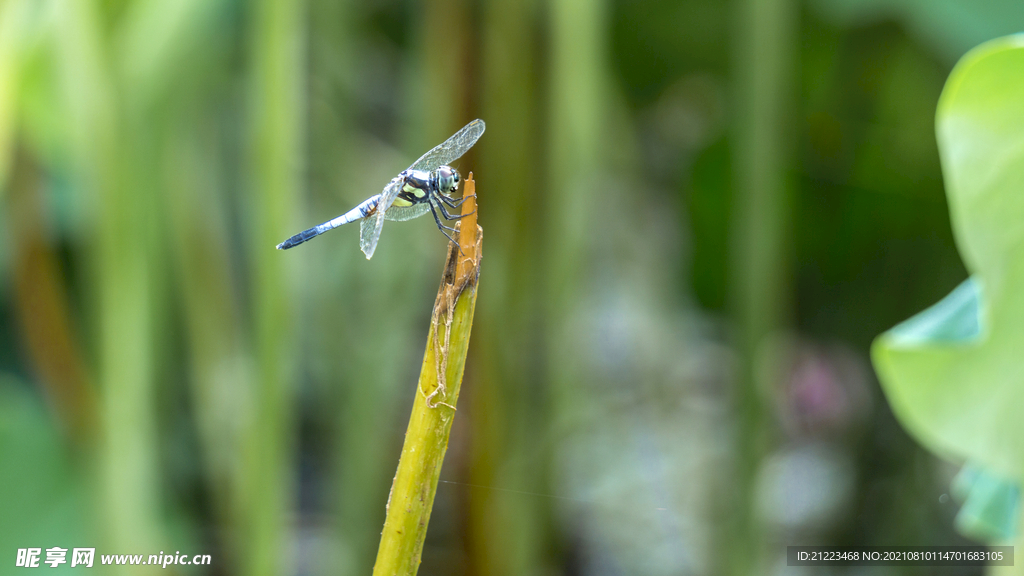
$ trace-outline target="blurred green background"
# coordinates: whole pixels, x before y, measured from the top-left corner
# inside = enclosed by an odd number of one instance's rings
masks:
[[[921,0],[483,1],[0,0],[0,566],[12,571],[18,547],[95,547],[99,554],[210,553],[213,566],[168,568],[179,574],[369,574],[416,384],[446,241],[428,219],[388,225],[372,262],[359,253],[356,228],[346,227],[286,253],[275,244],[366,199],[420,154],[477,116],[487,121],[487,134],[455,167],[475,174],[485,238],[479,301],[463,391],[420,569],[422,575],[673,575],[798,573],[785,567],[786,544],[968,544],[952,527],[958,504],[947,495],[956,467],[924,452],[903,431],[885,404],[867,358],[872,337],[943,297],[967,276],[952,240],[934,136],[935,103],[953,63],[974,44],[1024,28],[1024,12],[1016,1]],[[153,573],[147,566],[95,573]],[[962,567],[941,574],[980,574]]]

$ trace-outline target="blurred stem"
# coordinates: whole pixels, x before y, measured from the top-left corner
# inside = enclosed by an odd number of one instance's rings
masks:
[[[171,264],[182,299],[183,323],[188,347],[191,392],[204,463],[208,473],[212,504],[217,520],[231,531],[237,531],[246,508],[239,489],[244,473],[238,457],[241,431],[251,424],[253,391],[249,385],[251,375],[242,338],[238,302],[232,291],[234,264],[228,249],[230,226],[217,197],[223,185],[217,178],[217,162],[223,158],[216,144],[219,126],[211,121],[206,129],[198,131],[180,115],[172,120],[179,128],[172,136],[164,156],[161,172],[165,180],[161,201],[168,217]],[[236,567],[241,556],[232,540],[221,566]]]
[[[23,344],[66,437],[80,448],[92,449],[97,429],[97,399],[88,377],[81,350],[77,341],[61,267],[52,247],[46,240],[45,231],[51,228],[43,208],[42,187],[39,169],[24,151],[19,149],[11,171],[10,225],[16,244],[12,269],[14,284],[15,309],[24,338]]]
[[[605,13],[607,9],[604,0],[558,0],[552,4],[551,126],[550,131],[549,198],[546,212],[549,216],[546,249],[550,259],[547,273],[549,284],[547,315],[551,324],[550,344],[553,361],[549,366],[553,386],[557,392],[569,391],[582,375],[583,367],[573,349],[572,322],[566,322],[575,312],[573,304],[578,303],[581,280],[587,275],[587,227],[592,224],[590,207],[595,197],[595,189],[605,185],[600,179],[605,174],[601,146],[608,129],[608,107],[602,96],[607,90],[604,65],[605,49]]]
[[[101,446],[98,459],[100,508],[108,547],[123,550],[147,550],[163,539],[159,523],[160,481],[153,400],[155,385],[153,307],[153,267],[156,262],[153,193],[137,180],[133,164],[143,156],[138,145],[145,135],[131,134],[127,120],[129,104],[120,98],[109,50],[103,39],[104,24],[100,2],[70,2],[54,12],[53,48],[69,122],[75,168],[91,198],[96,216],[89,274],[98,313],[96,317],[97,382],[101,397]],[[128,573],[127,565],[114,572]],[[134,135],[133,146],[124,144]]]
[[[544,370],[550,385],[547,435],[550,439],[558,429],[552,422],[562,423],[583,411],[593,409],[592,400],[580,387],[600,370],[587,365],[588,352],[582,342],[581,319],[593,294],[586,287],[593,284],[595,253],[590,235],[597,214],[596,203],[609,196],[607,179],[610,173],[606,154],[613,108],[605,95],[610,94],[607,65],[607,45],[609,1],[604,0],[557,0],[549,4],[551,57],[548,81],[550,85],[547,172],[549,176],[545,201],[544,278],[543,305],[546,351]],[[556,469],[560,478],[565,471],[549,454],[548,466]],[[546,542],[549,552],[556,547]]]
[[[250,123],[252,132],[251,183],[253,187],[251,224],[251,263],[254,280],[253,306],[255,351],[257,374],[254,417],[247,431],[245,458],[245,500],[249,511],[245,546],[248,575],[277,575],[283,564],[282,555],[288,538],[287,522],[292,486],[290,454],[294,454],[291,416],[293,402],[288,387],[293,371],[287,360],[293,356],[294,334],[287,303],[286,282],[290,275],[281,254],[273,248],[294,220],[291,216],[298,199],[300,183],[304,73],[304,3],[290,0],[261,0],[255,4],[251,24],[252,101]]]
[[[417,572],[443,460],[445,454],[462,380],[475,307],[482,249],[482,231],[476,220],[475,184],[470,173],[465,183],[463,216],[457,228],[468,232],[455,236],[462,248],[450,243],[440,287],[436,298],[415,400],[399,464],[388,501],[385,522],[373,576],[413,575]]]
[[[544,200],[544,187],[531,185],[523,174],[536,174],[538,163],[537,82],[541,72],[533,47],[542,42],[536,2],[485,1],[482,6],[481,49],[478,66],[482,117],[489,124],[485,144],[475,147],[481,172],[487,175],[489,213],[502,216],[489,221],[490,234],[503,241],[489,245],[490,276],[516,280],[488,283],[479,313],[478,338],[470,368],[474,383],[465,400],[475,417],[469,420],[469,455],[463,471],[469,483],[485,486],[502,486],[544,493],[545,477],[526,457],[537,453],[536,446],[543,446],[545,413],[535,408],[546,404],[546,382],[536,376],[541,355],[523,352],[536,349],[540,339],[539,286],[543,277],[540,260],[540,222],[535,213]],[[466,521],[464,531],[468,560],[468,575],[507,576],[529,573],[538,563],[538,541],[546,542],[543,509],[546,503],[537,500],[512,500],[493,490],[471,490],[460,493]]]
[[[467,112],[469,77],[469,35],[474,29],[467,22],[471,11],[466,0],[437,0],[423,4],[423,26],[417,26],[419,52],[422,62],[416,61],[414,69],[406,71],[414,77],[411,103],[417,108],[415,118],[424,128],[418,133],[424,135],[449,134],[466,123],[467,118],[472,118]],[[429,140],[416,142],[416,150],[434,145]],[[444,42],[437,41],[436,30],[446,30]]]
[[[754,496],[756,475],[772,436],[763,394],[775,383],[762,381],[756,366],[756,355],[768,336],[780,329],[785,322],[787,304],[788,261],[785,245],[785,231],[788,221],[787,171],[792,147],[790,104],[795,95],[792,65],[797,58],[795,32],[797,12],[794,0],[741,0],[737,16],[736,83],[737,111],[735,158],[736,208],[732,225],[733,254],[731,277],[733,313],[741,362],[737,390],[738,445],[736,452],[738,459],[736,493],[731,495],[733,523],[723,541],[730,574],[745,576],[761,572],[765,535],[756,514]]]
[[[0,199],[7,188],[8,165],[12,157],[15,116],[16,116],[16,98],[19,90],[21,59],[19,41],[25,27],[23,17],[31,2],[23,0],[0,0]]]

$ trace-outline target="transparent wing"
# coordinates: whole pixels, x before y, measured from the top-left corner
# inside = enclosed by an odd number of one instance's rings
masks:
[[[473,146],[484,132],[485,124],[483,120],[477,119],[472,121],[461,129],[448,139],[421,156],[409,169],[416,170],[433,171],[442,165],[446,165],[460,157]]]
[[[412,219],[420,216],[430,211],[430,205],[424,201],[423,203],[415,204],[408,206],[391,206],[385,213],[385,220],[398,221],[403,221]]]
[[[397,197],[403,187],[403,180],[396,178],[387,185],[380,195],[378,203],[366,217],[362,219],[360,230],[360,247],[368,259],[372,258],[383,226],[385,213]]]
[[[376,225],[376,218],[371,216],[362,220],[360,224],[360,249],[367,255],[367,259],[371,258],[379,238],[382,227]]]

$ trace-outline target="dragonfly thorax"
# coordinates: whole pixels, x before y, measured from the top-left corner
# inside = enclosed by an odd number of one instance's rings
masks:
[[[442,166],[433,171],[415,170],[406,170],[400,176],[403,181],[402,190],[398,197],[399,201],[404,201],[410,204],[416,204],[428,201],[430,196],[438,193],[451,196],[457,189],[460,181],[460,176],[456,170],[448,166]]]

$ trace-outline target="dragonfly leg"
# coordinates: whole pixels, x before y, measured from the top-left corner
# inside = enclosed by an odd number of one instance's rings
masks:
[[[442,194],[439,195],[446,205],[451,208],[458,208],[464,203],[466,199],[471,198],[476,198],[475,194],[468,196],[463,197],[458,200],[454,200]]]
[[[452,215],[448,213],[443,203],[438,202],[437,207],[443,216],[446,220],[450,220],[454,219]]]
[[[448,205],[451,209],[456,209],[464,203],[466,199],[471,197],[476,198],[475,194],[469,196],[463,197],[457,201],[453,200],[442,194],[438,194],[438,198],[442,199],[437,205],[444,217],[448,220],[458,220],[466,216],[476,213],[477,209],[475,208],[470,212],[466,214],[451,214],[445,209],[445,205]]]
[[[445,230],[448,230],[452,232],[457,232],[457,230],[442,224],[435,210],[435,203],[448,220],[460,218],[467,215],[459,215],[454,217],[447,213],[442,203],[436,201],[432,198],[428,198],[428,202],[430,206],[432,214],[439,228],[452,243],[456,244],[460,254],[464,256],[461,245],[452,238]]]
[[[451,208],[456,208],[461,205],[464,200],[457,201],[443,194],[438,194],[438,198],[446,205]]]
[[[476,212],[476,209],[469,213],[465,214],[452,214],[448,213],[444,205],[438,202],[437,206],[446,220],[457,220],[472,214]]]
[[[450,236],[446,230],[453,232],[457,232],[454,228],[446,226],[442,224],[439,218],[435,209],[435,203],[432,201],[428,201],[433,216],[437,225],[444,235],[452,242],[458,244],[451,235]]]

